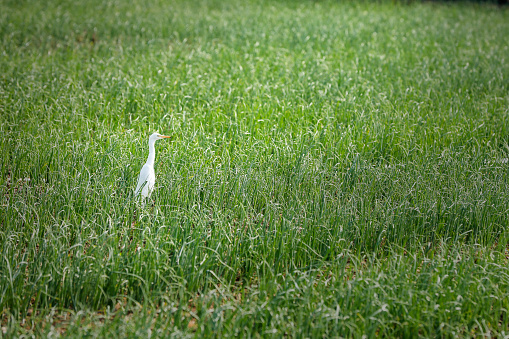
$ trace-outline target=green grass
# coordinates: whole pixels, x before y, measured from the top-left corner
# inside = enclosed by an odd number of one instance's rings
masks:
[[[418,3],[414,4],[287,1],[83,1],[5,1],[0,2],[0,297],[2,335],[132,336],[261,337],[407,337],[508,336],[509,330],[509,11],[490,5]],[[137,176],[148,152],[148,135],[154,131],[173,135],[172,141],[157,142],[156,189],[147,208],[143,209],[132,199]]]

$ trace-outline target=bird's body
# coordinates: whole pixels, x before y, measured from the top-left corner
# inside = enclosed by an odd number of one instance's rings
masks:
[[[140,172],[136,189],[135,190],[135,196],[137,197],[141,192],[142,202],[144,206],[144,199],[149,198],[154,188],[155,182],[155,173],[154,169],[155,155],[155,144],[156,140],[164,138],[171,138],[168,136],[164,136],[157,133],[153,133],[149,138],[149,155],[147,160]]]
[[[142,168],[138,179],[138,183],[135,192],[135,197],[141,193],[142,197],[145,198],[149,197],[154,188],[155,182],[155,174],[154,167],[147,164],[145,164]]]

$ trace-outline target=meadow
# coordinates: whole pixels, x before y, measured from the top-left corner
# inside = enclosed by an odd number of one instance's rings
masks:
[[[0,9],[0,336],[199,337],[438,337],[509,336],[509,9],[487,4],[417,2],[275,1],[92,0],[80,2],[65,0],[1,0]],[[132,198],[138,174],[148,154],[148,136],[156,131],[173,137],[156,143],[156,189],[145,209]]]

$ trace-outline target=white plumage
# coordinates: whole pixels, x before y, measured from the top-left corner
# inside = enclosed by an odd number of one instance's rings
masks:
[[[169,136],[165,136],[157,133],[153,133],[149,138],[149,153],[148,158],[146,162],[142,168],[139,176],[137,186],[135,190],[135,198],[141,193],[142,201],[142,205],[146,204],[144,200],[150,196],[154,188],[155,182],[155,173],[154,169],[155,155],[155,143],[158,139],[169,138]]]

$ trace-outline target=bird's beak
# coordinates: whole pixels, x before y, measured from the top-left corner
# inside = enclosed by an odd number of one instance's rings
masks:
[[[161,138],[171,138],[171,136],[168,136],[160,135]]]

